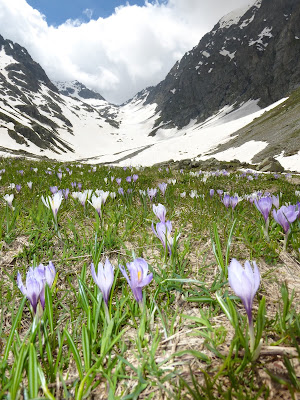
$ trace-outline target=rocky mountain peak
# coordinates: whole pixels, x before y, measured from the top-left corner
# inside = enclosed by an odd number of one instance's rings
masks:
[[[40,82],[41,82],[50,89],[55,92],[59,92],[50,80],[41,66],[33,60],[26,49],[18,44],[3,38],[0,34],[0,50],[1,54],[6,56],[7,63],[4,67],[5,71],[7,71],[8,77],[11,81],[20,86],[26,91],[37,92],[40,88]],[[0,78],[3,77],[3,70],[0,76]]]
[[[210,32],[206,34],[192,50],[186,53],[182,59],[176,63],[164,80],[150,91],[145,104],[157,103],[157,111],[161,112],[162,119],[158,122],[168,122],[168,126],[184,127],[192,120],[203,121],[220,110],[225,106],[234,104],[238,107],[249,100],[257,100],[260,107],[265,107],[284,97],[299,85],[300,79],[300,39],[300,4],[299,0],[258,0],[247,9],[231,13],[221,19]]]
[[[73,81],[69,82],[60,82],[58,81],[54,82],[60,93],[64,95],[74,97],[84,101],[85,100],[93,99],[96,100],[101,100],[105,101],[105,99],[98,93],[88,88],[83,84],[82,83],[75,80]]]

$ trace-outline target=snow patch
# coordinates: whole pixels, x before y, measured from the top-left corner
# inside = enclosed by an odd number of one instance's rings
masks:
[[[266,41],[264,44],[263,39],[264,38],[272,38],[273,36],[271,33],[271,32],[273,28],[271,27],[265,27],[262,32],[258,35],[258,39],[256,40],[251,39],[249,42],[249,46],[254,46],[252,45],[256,44],[257,48],[262,51],[266,46],[267,48],[268,43]]]
[[[222,48],[220,52],[218,53],[221,54],[223,56],[227,56],[231,59],[233,59],[235,56],[236,51],[235,51],[232,53],[231,53],[227,50],[223,48]]]
[[[13,63],[15,64],[17,63],[15,59],[14,58],[10,56],[5,53],[4,47],[3,46],[0,52],[0,70],[2,70],[9,65]]]
[[[254,5],[259,2],[251,1],[247,6],[240,8],[237,9],[229,13],[220,19],[219,24],[219,28],[221,29],[228,28],[232,25],[237,25],[240,20],[245,13]]]
[[[284,156],[284,152],[282,152],[279,156],[275,157],[286,170],[295,171],[300,172],[300,151],[296,154],[291,156],[285,157]]]
[[[210,56],[210,53],[206,52],[208,51],[203,51],[202,54],[207,58],[211,57]]]
[[[230,161],[234,159],[237,159],[242,162],[246,162],[251,163],[252,158],[259,152],[263,150],[268,146],[267,142],[251,140],[238,147],[233,147],[222,152],[213,155],[213,157],[219,160],[226,161]],[[208,156],[205,158],[209,158]]]
[[[240,26],[240,29],[242,29],[250,24],[254,19],[255,15],[253,14],[249,19],[245,19]]]

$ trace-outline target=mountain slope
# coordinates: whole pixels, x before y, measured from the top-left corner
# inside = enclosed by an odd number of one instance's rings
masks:
[[[69,153],[75,153],[85,146],[87,138],[93,139],[101,131],[103,135],[102,142],[105,143],[105,136],[118,130],[119,123],[117,119],[118,107],[111,105],[99,94],[91,91],[79,83],[74,84],[77,90],[75,98],[60,94],[58,88],[50,81],[45,72],[31,57],[24,48],[0,36],[0,115],[1,149],[27,155],[32,154],[46,155],[51,157]],[[87,137],[87,129],[91,130]]]
[[[198,45],[185,55],[180,61],[176,63],[167,76],[159,85],[151,89],[146,103],[158,103],[157,109],[161,114],[161,121],[171,127],[175,125],[181,128],[194,119],[200,122],[212,115],[225,106],[235,104],[236,107],[250,99],[259,100],[258,105],[263,108],[285,96],[300,84],[300,0],[258,0],[246,12],[232,13],[220,20],[211,31],[202,38]]]
[[[220,153],[226,154],[226,151],[233,148],[237,149],[245,143],[252,141],[262,141],[266,143],[265,148],[257,153],[252,160],[255,163],[261,162],[265,158],[276,155],[281,159],[284,157],[295,157],[300,151],[300,88],[293,92],[289,98],[273,109],[263,114],[241,129],[238,130],[232,135],[232,139],[219,146],[210,154],[222,156]]]

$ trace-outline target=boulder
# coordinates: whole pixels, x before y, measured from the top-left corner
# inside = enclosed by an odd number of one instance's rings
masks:
[[[269,157],[265,159],[257,166],[257,170],[263,172],[276,172],[280,173],[284,171],[284,169],[280,162],[272,157]]]

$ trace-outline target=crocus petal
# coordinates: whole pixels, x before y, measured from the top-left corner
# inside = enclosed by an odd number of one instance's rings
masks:
[[[131,283],[127,273],[124,266],[120,265],[119,264],[119,268],[123,275],[126,279],[130,287],[131,287]]]
[[[17,284],[19,289],[21,290],[22,294],[26,296],[27,294],[26,288],[24,287],[20,273],[18,271],[17,278]]]
[[[55,268],[52,262],[50,261],[48,266],[45,266],[45,276],[46,282],[50,288],[52,286],[56,273]]]
[[[259,286],[260,282],[260,276],[259,271],[255,262],[253,263],[254,267],[253,271],[249,261],[245,261],[245,270],[241,265],[236,259],[232,259],[232,260],[228,268],[228,277],[229,283],[231,287],[235,293],[242,301],[245,307],[249,321],[249,325],[252,321],[252,305],[255,294]]]

